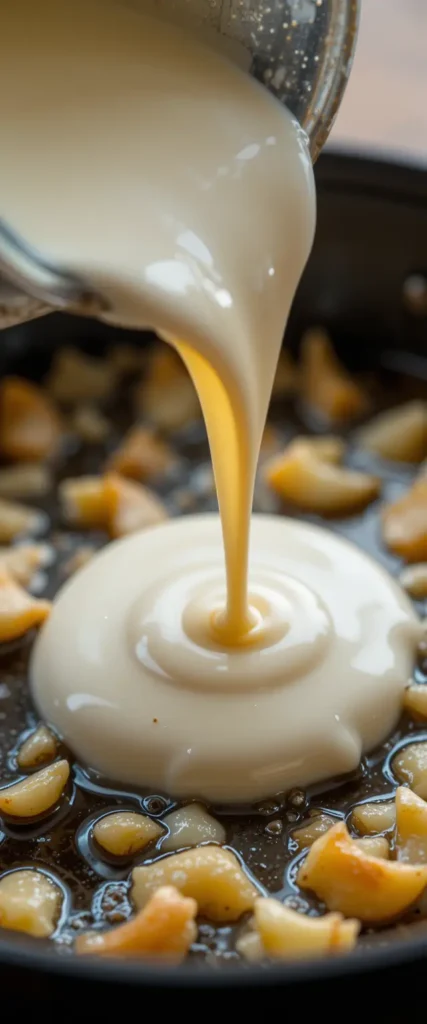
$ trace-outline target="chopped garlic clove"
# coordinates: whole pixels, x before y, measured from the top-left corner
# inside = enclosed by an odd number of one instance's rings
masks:
[[[427,561],[427,477],[420,477],[412,486],[403,497],[392,503],[385,506],[382,511],[382,528],[385,544],[395,553],[409,562],[418,562]]]
[[[76,527],[106,529],[109,521],[112,506],[110,494],[105,482],[105,478],[100,476],[83,476],[75,478],[68,478],[59,485],[59,495],[63,511],[64,518],[66,522]]]
[[[390,844],[385,836],[367,836],[355,840],[356,843],[363,852],[368,856],[387,860],[390,856]]]
[[[339,361],[328,336],[324,329],[314,328],[306,332],[302,340],[301,347],[300,379],[301,383],[301,396],[310,408],[323,419],[332,423],[346,423],[358,417],[365,412],[368,406],[367,396],[362,388],[353,380]]]
[[[297,880],[301,888],[313,891],[326,905],[328,909],[339,911],[349,917],[355,916],[367,923],[387,921],[406,911],[417,899],[427,884],[427,866],[415,866],[368,856],[350,836],[344,822],[340,822],[313,844],[304,863],[300,869]]]
[[[56,754],[57,748],[56,738],[45,725],[40,725],[24,742],[20,748],[17,758],[17,762],[20,768],[24,769],[33,768],[54,758]]]
[[[108,419],[104,416],[96,406],[88,405],[79,405],[75,411],[74,415],[71,421],[71,426],[73,430],[82,441],[88,444],[98,444],[102,442],[107,438],[111,431],[111,424]]]
[[[54,932],[60,913],[63,895],[59,887],[44,873],[34,870],[18,869],[0,877],[0,927],[25,933],[37,937],[47,938]]]
[[[427,455],[427,403],[418,400],[414,400],[403,405],[380,413],[358,432],[357,439],[362,448],[385,459],[406,462],[421,462]]]
[[[48,811],[56,804],[64,789],[70,773],[69,765],[66,760],[60,760],[48,767],[44,768],[11,786],[0,788],[0,812],[12,817],[26,818],[35,817]]]
[[[176,460],[174,452],[166,442],[157,436],[151,428],[139,426],[134,426],[126,435],[118,448],[109,460],[108,468],[124,476],[142,482],[150,478],[163,473],[170,468]]]
[[[93,831],[94,838],[100,847],[111,855],[121,857],[130,856],[142,850],[149,844],[157,840],[164,832],[162,825],[146,816],[134,812],[125,811],[110,813],[98,820],[95,825]]]
[[[297,843],[299,848],[303,849],[312,845],[320,835],[322,835],[336,823],[337,819],[324,813],[321,813],[309,819],[291,833],[292,840]]]
[[[355,946],[360,927],[359,920],[345,920],[340,913],[332,913],[319,917],[311,917],[288,908],[273,898],[260,898],[255,901],[254,912],[254,923],[265,955],[271,958],[282,960],[289,960],[341,953],[351,950]]]
[[[61,426],[57,412],[49,397],[39,387],[24,379],[12,377],[3,379],[0,385],[0,451],[5,457],[15,461],[29,462],[46,460],[56,454],[61,440]]]
[[[170,833],[162,843],[162,852],[170,852],[187,847],[191,847],[207,841],[221,843],[225,843],[226,835],[224,826],[208,813],[205,807],[197,803],[193,803],[172,812],[164,818],[164,824],[169,827]]]
[[[38,533],[45,523],[46,519],[44,513],[20,503],[9,501],[4,499],[0,499],[0,544],[7,544],[11,542],[22,535],[30,535]]]
[[[399,787],[396,793],[396,827],[395,846],[398,860],[404,863],[415,864],[427,864],[427,803],[408,788],[404,787]]]
[[[79,936],[76,941],[76,951],[80,954],[94,954],[156,957],[161,956],[178,962],[183,959],[196,937],[197,931],[195,921],[197,905],[194,899],[183,897],[174,886],[162,886],[153,894],[146,905],[134,918],[115,928],[103,933],[95,932]]]
[[[114,366],[104,359],[92,358],[74,348],[63,347],[56,354],[47,382],[49,392],[55,400],[66,405],[74,405],[81,403],[100,402],[109,397],[115,385],[117,378],[117,372]]]
[[[353,808],[351,819],[352,824],[362,836],[373,836],[377,834],[388,830],[394,827],[396,814],[394,801],[374,801],[361,804]]]
[[[207,845],[185,852],[173,854],[147,865],[134,868],[132,875],[133,884],[132,897],[137,907],[141,909],[158,887],[164,885],[175,885],[183,895],[190,896],[196,900],[201,914],[214,921],[236,921],[247,911],[252,909],[259,892],[246,875],[235,855],[230,851],[220,847]]]
[[[28,586],[38,570],[50,564],[52,556],[52,551],[47,544],[21,544],[14,547],[0,547],[0,567],[5,569],[13,578],[18,583],[22,586]]]
[[[380,482],[376,477],[336,465],[330,458],[330,452],[325,448],[327,459],[321,447],[316,448],[311,442],[296,438],[286,449],[284,453],[268,462],[265,468],[265,473],[268,484],[285,500],[304,510],[314,512],[321,515],[343,515],[362,509],[379,495]]]
[[[0,468],[0,497],[5,498],[22,498],[26,499],[44,496],[52,485],[52,477],[49,468],[41,463],[19,463],[15,465]]]
[[[421,721],[427,721],[427,684],[412,684],[404,690],[404,708],[414,718]]]
[[[135,395],[136,411],[162,432],[169,433],[186,425],[200,417],[201,413],[198,396],[190,376],[182,360],[173,349],[165,344],[158,344],[154,349],[150,356],[146,377],[138,386]]]
[[[32,597],[15,581],[5,568],[0,565],[0,642],[7,642],[21,637],[32,628],[41,624],[50,613],[51,607],[50,602]]]
[[[407,566],[400,574],[400,582],[402,586],[413,598],[421,600],[427,598],[427,562]]]
[[[117,474],[109,473],[104,477],[110,510],[109,523],[109,532],[114,537],[119,537],[159,524],[167,519],[166,509],[155,493],[143,485],[132,481],[126,480]]]
[[[400,749],[393,759],[392,766],[393,771],[400,782],[405,783],[419,796],[424,799],[427,799],[427,742],[415,742],[404,746]]]

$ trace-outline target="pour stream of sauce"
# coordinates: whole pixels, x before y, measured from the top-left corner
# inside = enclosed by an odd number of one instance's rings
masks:
[[[220,511],[226,581],[217,519],[203,517],[170,524],[112,546],[64,589],[36,646],[32,671],[34,696],[44,716],[55,724],[79,756],[113,778],[214,799],[251,799],[355,767],[362,749],[379,741],[393,724],[411,664],[418,629],[410,604],[382,571],[327,533],[264,518],[253,523],[254,552],[248,586],[250,516],[257,459],[286,318],[312,243],[315,219],[313,174],[305,136],[293,118],[264,89],[226,59],[179,30],[114,4],[93,0],[18,0],[4,6],[0,44],[1,201],[4,218],[47,258],[79,276],[108,302],[107,320],[131,327],[151,327],[177,347],[198,389],[209,437]],[[367,586],[348,595],[348,567],[358,565]]]

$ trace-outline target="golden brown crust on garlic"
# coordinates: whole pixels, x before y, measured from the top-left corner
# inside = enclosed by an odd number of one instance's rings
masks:
[[[16,784],[0,789],[0,812],[12,817],[25,818],[32,818],[44,813],[52,808],[57,802],[63,791],[69,777],[70,769],[67,760],[61,760],[34,773]]]
[[[340,822],[314,843],[298,875],[298,884],[304,889],[312,890],[326,905],[328,909],[341,911],[347,917],[355,916],[367,923],[374,923],[393,919],[408,909],[420,895],[427,884],[427,866],[415,866],[368,856],[350,836],[344,822]]]
[[[417,479],[412,486],[403,497],[392,503],[385,506],[382,511],[382,523],[383,537],[386,544],[393,552],[409,562],[421,562],[427,560],[427,477],[422,477]]]
[[[141,908],[158,887],[164,885],[175,885],[183,895],[190,896],[196,900],[200,913],[213,921],[236,921],[246,912],[252,909],[259,892],[247,876],[233,853],[220,847],[206,845],[185,852],[172,854],[148,865],[143,865],[134,869],[132,875],[133,884],[132,897],[137,907]]]
[[[0,450],[3,456],[14,461],[28,462],[43,461],[55,455],[61,439],[61,427],[59,418],[55,408],[51,401],[41,388],[22,378],[11,377],[3,379],[0,385]]]
[[[274,898],[260,898],[255,901],[254,912],[254,926],[259,937],[264,955],[273,959],[289,960],[341,953],[351,950],[355,946],[360,928],[360,923],[356,920],[345,921],[340,913],[327,914],[321,917],[310,917],[290,909]]]
[[[187,953],[197,934],[195,919],[197,912],[197,905],[194,899],[182,896],[180,892],[172,886],[164,886],[157,889],[143,909],[131,920],[107,932],[82,935],[77,938],[75,947],[78,954],[99,954],[119,956],[133,956],[160,957],[179,962]]]
[[[0,565],[0,642],[6,642],[19,638],[31,629],[41,624],[50,613],[51,607],[50,602],[33,597],[29,594],[16,582],[5,568]]]
[[[348,469],[336,464],[342,449],[342,443],[337,439],[320,439],[318,444],[313,443],[311,439],[298,438],[285,449],[284,453],[268,462],[265,468],[265,474],[268,484],[285,500],[304,510],[323,515],[334,516],[346,514],[362,509],[379,495],[380,481],[372,475]]]

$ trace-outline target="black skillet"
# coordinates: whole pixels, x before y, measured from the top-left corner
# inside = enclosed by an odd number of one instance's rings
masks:
[[[250,1010],[288,1020],[292,1016],[357,1016],[361,1021],[387,1017],[392,1020],[417,1012],[426,1002],[427,927],[403,941],[398,932],[391,943],[359,951],[349,957],[314,963],[245,970],[170,969],[125,963],[82,960],[38,950],[23,937],[14,936],[13,945],[4,935],[0,940],[0,990],[2,1007],[53,1010],[69,1016],[105,1016],[108,1022],[119,1009],[124,1018],[146,1019],[178,1011],[201,1021],[208,1015],[250,1014]],[[356,368],[396,367],[409,356],[415,375],[426,375],[427,335],[427,173],[419,169],[335,154],[322,156],[316,169],[319,203],[316,243],[293,308],[287,336],[290,345],[295,345],[305,326],[321,322],[329,328],[339,351],[349,366]],[[56,315],[5,331],[0,337],[0,373],[28,373],[35,364],[40,373],[57,343],[78,342],[95,351],[108,340],[131,339],[128,332],[109,329],[96,322]]]

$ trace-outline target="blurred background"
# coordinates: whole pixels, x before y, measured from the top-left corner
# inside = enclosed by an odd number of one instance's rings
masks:
[[[329,147],[346,146],[353,150],[380,149],[407,159],[422,160],[427,165],[427,0],[362,0],[362,12],[358,44],[352,75],[337,120],[330,137]]]

